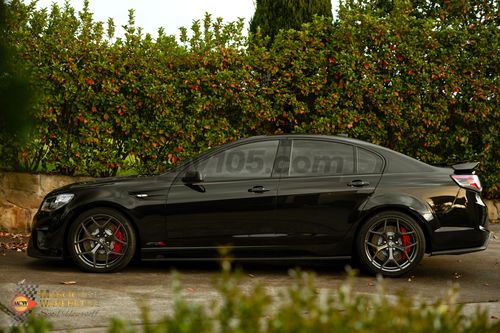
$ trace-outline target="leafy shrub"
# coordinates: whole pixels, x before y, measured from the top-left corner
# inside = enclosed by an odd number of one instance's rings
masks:
[[[32,107],[32,117],[38,121],[26,145],[13,142],[1,141],[2,167],[38,171],[97,176],[115,175],[120,169],[132,167],[138,172],[161,172],[176,163],[218,144],[252,135],[286,133],[311,133],[334,134],[342,133],[389,147],[429,163],[451,163],[469,160],[481,161],[480,174],[488,197],[498,197],[500,186],[500,150],[495,148],[500,138],[497,126],[500,120],[498,71],[498,3],[485,0],[470,2],[446,2],[428,6],[424,3],[396,0],[390,3],[369,0],[347,1],[341,6],[336,21],[318,19],[299,30],[281,31],[271,43],[258,33],[247,37],[243,34],[243,22],[224,23],[207,15],[204,19],[193,24],[190,36],[183,30],[179,41],[161,31],[156,39],[136,28],[132,10],[123,38],[115,38],[112,19],[106,25],[94,21],[87,5],[77,14],[70,5],[60,8],[55,3],[48,12],[17,0],[5,4],[8,11],[6,40],[15,47],[16,56],[12,68],[24,68],[31,73],[31,85],[40,95]]]

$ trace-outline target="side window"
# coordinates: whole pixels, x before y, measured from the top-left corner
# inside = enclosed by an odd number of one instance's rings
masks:
[[[266,141],[244,144],[221,152],[209,158],[201,169],[207,181],[219,180],[263,178],[270,178],[273,170],[273,166],[278,147],[279,140]]]
[[[382,159],[376,154],[360,148],[357,149],[358,153],[357,168],[358,174],[364,174],[381,173],[383,165]]]
[[[289,170],[289,176],[322,176],[331,175],[352,174],[354,171],[354,148],[350,145],[334,142],[311,140],[294,140],[292,145]]]

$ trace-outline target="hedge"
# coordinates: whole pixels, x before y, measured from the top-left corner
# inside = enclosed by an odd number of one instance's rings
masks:
[[[182,160],[221,143],[259,134],[296,133],[347,134],[352,137],[383,145],[429,163],[442,164],[473,160],[482,162],[479,171],[487,197],[499,197],[500,184],[499,111],[498,53],[499,49],[499,2],[485,0],[433,3],[396,0],[390,3],[367,1],[347,1],[342,4],[334,21],[318,18],[302,27],[301,31],[281,31],[271,43],[259,33],[245,36],[242,21],[226,23],[207,14],[203,20],[195,21],[189,32],[184,28],[179,40],[160,31],[156,39],[136,27],[132,10],[124,37],[115,37],[113,20],[105,24],[93,20],[87,3],[79,14],[69,4],[62,8],[54,4],[50,10],[41,10],[17,0],[7,3],[7,39],[15,52],[11,63],[30,72],[30,84],[36,95],[30,114],[37,121],[26,142],[5,134],[0,147],[2,155],[1,167],[32,172],[54,172],[70,175],[110,176],[127,169],[142,173],[161,172]]]

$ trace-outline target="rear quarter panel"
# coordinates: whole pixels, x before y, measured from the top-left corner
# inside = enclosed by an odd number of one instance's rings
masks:
[[[375,192],[369,199],[363,209],[363,216],[368,216],[382,210],[389,210],[393,209],[405,212],[416,219],[424,230],[427,237],[444,224],[453,224],[457,221],[449,217],[450,210],[457,209],[454,204],[459,188],[445,172],[421,172],[417,173],[389,173],[383,175]]]

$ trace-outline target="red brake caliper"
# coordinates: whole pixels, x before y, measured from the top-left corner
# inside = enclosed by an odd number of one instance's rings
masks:
[[[122,252],[123,247],[122,243],[118,242],[115,242],[113,249],[113,252],[120,253]],[[121,242],[123,239],[123,234],[119,231],[121,230],[117,230],[116,232],[116,236]]]
[[[402,234],[402,241],[403,245],[406,249],[406,253],[409,254],[410,254],[410,250],[411,250],[409,246],[411,245],[411,241],[410,237],[407,233],[406,229],[402,227],[400,227],[400,230]]]

